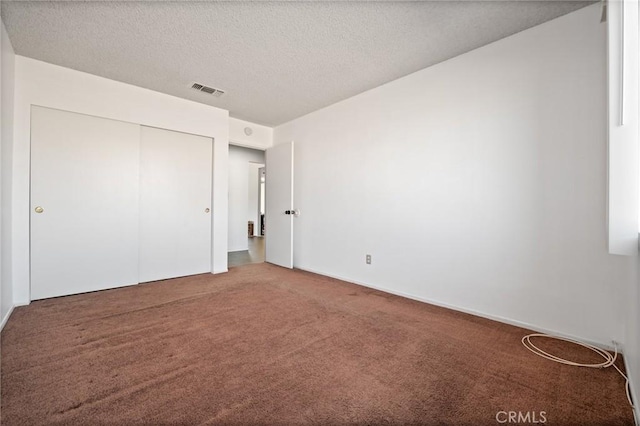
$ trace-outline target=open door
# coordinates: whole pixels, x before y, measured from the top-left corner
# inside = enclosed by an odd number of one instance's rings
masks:
[[[266,262],[293,269],[293,155],[294,151],[293,142],[276,145],[266,150],[266,220],[265,235],[266,239],[265,256]]]

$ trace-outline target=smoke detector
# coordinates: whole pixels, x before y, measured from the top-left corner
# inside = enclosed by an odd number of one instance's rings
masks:
[[[191,87],[192,89],[212,95],[216,97],[220,97],[221,96],[225,93],[223,90],[215,88],[198,83],[193,83]]]

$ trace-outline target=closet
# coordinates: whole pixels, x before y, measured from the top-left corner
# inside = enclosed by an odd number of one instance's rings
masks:
[[[80,293],[211,271],[211,207],[212,139],[204,137],[75,113],[33,106],[31,122],[31,300]]]

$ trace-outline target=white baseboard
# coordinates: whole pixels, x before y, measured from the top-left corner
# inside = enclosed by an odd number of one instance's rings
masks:
[[[640,425],[640,405],[638,402],[638,395],[636,385],[632,378],[636,376],[632,373],[636,371],[630,367],[629,360],[627,357],[624,357],[625,370],[628,378],[629,378],[629,384],[630,394],[634,405],[634,409],[633,409],[635,421],[636,426]]]
[[[16,305],[12,305],[7,313],[2,319],[1,323],[0,324],[0,330],[1,332],[8,321]]]
[[[210,272],[213,274],[219,274],[226,273],[228,272],[228,268],[224,268],[226,269],[214,270]]]
[[[454,305],[436,300],[417,296],[394,290],[382,287],[376,286],[331,274],[306,268],[294,266],[297,269],[317,274],[326,276],[365,287],[406,298],[441,307],[465,313],[484,318],[530,330],[541,333],[548,334],[582,342],[607,350],[612,351],[615,349],[611,342],[607,343],[598,341],[594,341],[566,333],[560,332],[556,330],[548,329],[524,322],[508,318]]]

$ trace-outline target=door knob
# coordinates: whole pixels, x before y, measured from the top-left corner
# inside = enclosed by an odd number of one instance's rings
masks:
[[[210,211],[210,209],[209,208],[205,208],[205,213],[209,213]]]
[[[36,206],[38,207],[35,207],[34,211],[37,213],[43,213],[44,211],[44,209],[40,206]]]

